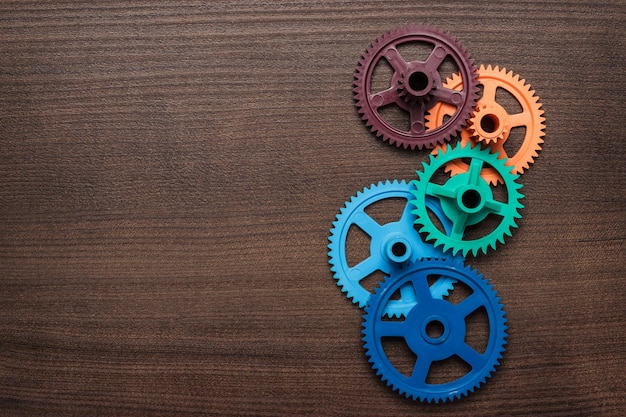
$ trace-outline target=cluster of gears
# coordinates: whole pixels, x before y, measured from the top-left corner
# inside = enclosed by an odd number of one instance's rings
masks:
[[[519,177],[533,161],[543,142],[545,120],[537,97],[525,80],[502,68],[481,65],[478,69],[464,46],[448,32],[426,25],[411,25],[388,31],[370,44],[360,60],[355,73],[354,96],[359,114],[374,134],[393,145],[412,150],[430,150],[430,155],[413,181],[382,181],[362,190],[344,204],[332,225],[329,238],[329,263],[338,286],[353,303],[364,309],[362,333],[366,355],[377,375],[392,389],[409,398],[426,402],[445,402],[460,398],[475,390],[493,374],[505,349],[508,325],[503,305],[494,288],[480,273],[466,264],[466,256],[484,254],[502,244],[517,226],[523,196]],[[488,329],[479,345],[471,344],[470,319],[479,310]],[[372,213],[373,207],[385,201],[399,202],[401,209],[386,221],[379,221]],[[392,359],[387,347],[387,340],[401,341],[405,353],[402,365]],[[441,364],[454,359],[455,371],[432,374]],[[351,247],[353,234],[361,237],[361,257]],[[365,284],[371,276],[378,278],[374,290],[368,289]]]

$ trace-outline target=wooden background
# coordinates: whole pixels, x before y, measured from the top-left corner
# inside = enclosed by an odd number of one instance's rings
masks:
[[[373,415],[471,415],[618,416],[625,411],[626,232],[625,67],[626,4],[622,1],[267,1],[68,2],[31,0],[0,2],[0,416],[179,415]],[[361,311],[341,295],[328,268],[326,244],[331,222],[345,201],[363,187],[385,179],[412,178],[426,153],[397,150],[374,138],[356,114],[351,88],[355,66],[366,45],[386,30],[410,22],[428,22],[446,28],[461,39],[479,63],[503,65],[526,78],[541,98],[547,120],[546,142],[535,165],[522,177],[526,198],[520,227],[506,245],[489,255],[467,260],[495,283],[505,303],[510,325],[507,352],[497,374],[477,393],[451,404],[429,405],[406,400],[384,386],[368,365],[361,343]]]

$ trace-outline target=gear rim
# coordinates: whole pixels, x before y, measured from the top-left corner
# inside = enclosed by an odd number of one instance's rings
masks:
[[[353,303],[362,308],[367,304],[371,295],[359,282],[379,269],[385,275],[409,263],[418,262],[423,257],[446,257],[451,255],[422,240],[414,225],[415,218],[410,201],[413,196],[413,183],[404,181],[393,180],[370,185],[350,198],[339,211],[330,231],[328,249],[328,261],[337,285]],[[370,238],[370,253],[368,258],[353,266],[348,265],[346,253],[346,241],[350,226],[359,221],[364,223],[366,228],[372,228],[369,232],[360,227]],[[398,222],[390,222],[383,225],[373,224],[366,218],[365,208],[386,198],[406,199],[406,205]],[[404,291],[401,298],[388,305],[387,314],[392,317],[400,317],[415,304],[415,298],[410,291]],[[450,229],[451,223],[445,218],[436,199],[427,199],[424,204],[437,215],[446,231]],[[432,286],[433,296],[441,298],[452,288],[452,281],[440,280]],[[405,258],[393,255],[393,243],[404,241],[411,255]],[[368,270],[355,273],[359,266],[369,258],[373,258],[372,264]],[[371,236],[378,233],[378,237]],[[392,252],[390,257],[388,251]]]
[[[355,70],[354,97],[359,114],[375,135],[395,146],[413,149],[431,148],[436,145],[448,141],[464,127],[478,98],[478,85],[476,68],[470,54],[457,38],[441,29],[432,26],[411,24],[388,31],[373,41],[363,54]],[[457,106],[457,111],[448,121],[434,130],[426,130],[425,112],[437,102],[443,102],[443,97]],[[460,91],[444,88],[437,70],[448,55],[452,58],[467,83],[466,87]],[[405,61],[395,47],[404,41],[412,41],[431,43],[435,46],[426,61]],[[374,68],[381,59],[385,59],[394,70],[389,89],[380,92],[370,93],[371,79]],[[409,112],[410,126],[408,131],[392,126],[379,114],[378,109],[393,102],[404,110]],[[410,76],[417,73],[429,73],[428,82],[424,88],[418,90],[410,87]],[[432,68],[439,59],[439,64]]]
[[[510,173],[511,167],[505,166],[505,160],[490,152],[476,147],[458,145],[454,148],[447,144],[447,151],[429,155],[429,162],[423,162],[423,171],[417,171],[418,179],[413,181],[415,185],[414,198],[411,203],[415,205],[416,223],[421,226],[418,232],[426,234],[426,241],[434,241],[435,247],[442,246],[444,252],[451,250],[454,255],[460,252],[465,256],[470,252],[475,256],[480,252],[486,255],[488,248],[496,250],[496,242],[504,244],[504,235],[512,236],[511,229],[517,228],[516,219],[521,218],[519,210],[524,207],[519,201],[525,196],[519,191],[523,185],[517,182],[519,175]],[[431,179],[437,170],[452,161],[463,158],[471,158],[470,167],[467,173],[451,177],[442,185],[431,183]],[[427,196],[438,198],[445,214],[452,223],[452,232],[446,234],[433,224],[423,203]],[[506,202],[495,200],[491,191],[491,186],[480,174],[485,163],[493,167],[502,178],[507,192]],[[466,226],[478,224],[490,214],[500,215],[501,220],[496,228],[480,238],[469,240],[463,239]],[[462,201],[467,191],[477,192],[483,201],[479,208],[469,208]]]
[[[457,262],[434,259],[426,259],[386,278],[375,291],[363,315],[363,339],[366,356],[378,376],[393,390],[406,397],[425,402],[446,402],[461,398],[478,388],[495,372],[505,349],[508,326],[503,305],[493,286],[476,270]],[[456,306],[448,301],[433,299],[427,288],[427,277],[430,273],[449,277],[470,287],[474,292]],[[489,321],[489,339],[483,355],[464,342],[465,330],[464,319],[481,307],[485,308]],[[407,345],[417,357],[411,376],[406,376],[395,368],[384,352],[381,340],[385,337],[403,337]],[[456,354],[472,368],[470,372],[456,380],[441,384],[430,384],[425,381],[433,362],[451,357]],[[419,300],[408,313],[405,321],[401,322],[384,320],[384,307],[396,291],[404,285],[413,285]],[[424,329],[429,321],[441,320],[445,322],[441,336],[434,338],[427,335]],[[420,357],[422,362],[428,362],[427,367],[420,363]],[[482,298],[479,303],[472,298]],[[422,325],[408,328],[415,323]],[[419,288],[415,283],[419,278]]]

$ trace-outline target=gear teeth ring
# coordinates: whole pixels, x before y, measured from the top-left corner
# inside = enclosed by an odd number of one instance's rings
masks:
[[[518,210],[524,207],[520,202],[524,195],[519,191],[523,186],[515,180],[520,176],[511,173],[504,160],[486,150],[475,147],[459,145],[454,149],[448,144],[446,152],[439,152],[436,156],[431,153],[429,163],[423,163],[423,172],[417,171],[418,180],[414,181],[416,189],[413,193],[415,198],[410,202],[415,205],[416,223],[421,226],[419,231],[426,234],[426,241],[434,241],[435,246],[442,246],[444,251],[450,250],[455,254],[461,252],[465,257],[470,251],[475,257],[479,252],[486,253],[489,248],[495,249],[497,242],[504,244],[504,235],[511,236],[511,229],[517,227],[516,220],[522,217]],[[439,200],[444,214],[452,223],[452,229],[449,234],[436,226],[432,221],[424,204],[426,197],[434,197]],[[463,159],[470,159],[469,168],[466,173],[450,177],[443,185],[433,181],[434,174],[446,164]],[[480,175],[484,165],[493,168],[503,179],[507,194],[504,202],[494,198],[492,187]],[[489,214],[501,218],[495,229],[478,238],[467,238],[466,233],[467,227],[475,225],[485,220]]]
[[[492,285],[476,271],[462,264],[434,259],[425,259],[389,277],[376,289],[364,313],[362,334],[366,355],[376,373],[389,387],[408,398],[433,403],[452,401],[475,391],[492,375],[499,364],[505,349],[508,326],[503,305]],[[471,289],[471,294],[456,304],[444,299],[436,299],[432,297],[428,288],[428,279],[430,275],[445,276]],[[415,288],[417,302],[402,321],[386,320],[384,314],[385,306],[401,288],[408,285]],[[477,351],[466,339],[466,318],[479,310],[486,314],[489,330],[489,337],[483,352]],[[467,364],[470,370],[460,377],[440,383],[431,383],[428,378],[435,363],[441,364],[455,356]],[[414,354],[415,362],[410,364],[409,371],[401,371],[394,360],[386,354],[384,340],[390,338],[400,340]],[[441,331],[436,334],[429,333],[429,327],[436,322]]]
[[[424,257],[437,257],[452,256],[436,248],[432,244],[424,242],[414,227],[415,216],[412,212],[412,205],[408,203],[412,197],[413,185],[404,181],[393,180],[379,183],[364,189],[351,198],[340,211],[330,231],[328,249],[329,263],[338,285],[348,298],[360,307],[365,307],[371,294],[363,285],[363,281],[377,271],[387,274],[391,273],[409,263],[417,262]],[[367,212],[369,208],[380,202],[394,200],[407,201],[396,221],[380,224]],[[364,259],[359,259],[355,265],[348,261],[349,241],[349,234],[354,226],[364,232],[370,238],[368,256]],[[401,298],[389,304],[386,312],[393,317],[400,317],[415,304],[415,298],[410,289],[403,292]],[[428,208],[434,212],[446,229],[450,231],[451,223],[447,221],[438,202],[432,197],[424,202]],[[445,279],[432,285],[433,296],[441,298],[446,295],[453,284]]]
[[[373,41],[363,54],[355,70],[354,97],[358,111],[365,123],[376,136],[396,146],[411,150],[416,149],[430,148],[448,141],[465,126],[478,98],[478,85],[476,69],[474,62],[466,48],[455,37],[441,29],[425,25],[410,25],[389,31]],[[425,124],[426,111],[438,103],[445,103],[454,109],[450,118],[435,129],[427,130]],[[466,81],[457,89],[446,88],[442,83],[441,65],[447,59],[451,59]],[[384,61],[394,70],[388,87],[381,91],[372,91],[372,79],[375,68]],[[427,44],[433,47],[426,60],[407,60],[398,47],[414,43]],[[399,127],[381,114],[381,109],[394,105],[407,113],[408,127]]]

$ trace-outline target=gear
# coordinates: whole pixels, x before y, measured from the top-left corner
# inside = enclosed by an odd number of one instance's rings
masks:
[[[523,185],[516,181],[519,176],[511,173],[504,160],[486,150],[475,147],[459,145],[454,149],[448,144],[446,152],[441,152],[435,156],[431,154],[429,163],[423,163],[424,172],[417,171],[418,178],[415,182],[414,200],[409,201],[415,205],[416,224],[421,225],[420,233],[427,233],[426,241],[434,240],[434,246],[442,246],[444,251],[452,250],[454,254],[461,252],[465,257],[470,250],[475,257],[479,251],[486,253],[488,248],[496,249],[496,242],[504,243],[504,235],[511,235],[511,229],[518,227],[514,219],[521,218],[518,210],[524,207],[520,202],[524,195],[519,192]],[[452,223],[452,228],[449,233],[438,228],[429,217],[427,207],[424,203],[429,196],[439,199],[444,214]],[[466,158],[470,159],[468,172],[451,177],[442,185],[434,181],[434,174],[446,164],[460,160]],[[493,189],[480,175],[485,164],[491,167],[502,177],[506,190],[506,201],[500,201],[494,198]],[[475,239],[466,238],[466,230],[468,226],[476,225],[486,219],[490,214],[501,218],[498,225],[491,231]]]
[[[480,65],[478,72],[478,82],[483,85],[483,93],[469,122],[467,128],[461,131],[461,142],[464,146],[469,143],[476,144],[488,145],[491,151],[499,153],[501,158],[506,159],[506,165],[513,167],[514,174],[522,174],[533,162],[544,141],[545,120],[539,99],[524,80],[503,68]],[[426,117],[426,125],[429,130],[435,129],[444,122],[445,118],[455,112],[454,107],[443,103],[438,103],[430,109],[429,113]],[[525,127],[525,134],[522,144],[516,152],[509,156],[503,147],[510,135],[511,129],[516,127]],[[501,104],[496,101],[496,92],[499,88],[505,90],[514,97],[523,110],[518,113],[510,113]],[[446,171],[454,175],[468,171],[467,164],[459,160],[446,165]],[[502,183],[502,178],[492,169],[485,168],[480,175],[492,184]],[[462,88],[461,76],[454,74],[444,82],[444,87],[456,90]]]
[[[363,338],[366,355],[373,368],[383,381],[394,390],[407,397],[424,402],[442,402],[451,401],[472,392],[487,380],[495,370],[505,349],[507,333],[507,328],[504,308],[497,293],[482,275],[460,263],[427,259],[396,272],[385,280],[375,291],[364,313],[363,326]],[[433,276],[446,276],[470,288],[471,294],[456,304],[444,299],[434,298],[428,286],[428,277]],[[482,353],[466,342],[466,318],[479,309],[483,309],[488,319],[489,334],[485,349]],[[412,286],[418,301],[408,312],[404,320],[390,320],[385,317],[384,312],[397,290],[408,285]],[[459,378],[440,383],[428,383],[433,363],[452,359],[455,355],[468,365],[470,370]],[[411,363],[411,373],[407,375],[396,367],[385,351],[383,341],[389,338],[401,339],[417,359]],[[433,326],[439,328],[439,333],[432,334]]]
[[[348,201],[337,216],[329,235],[329,262],[338,286],[347,293],[347,297],[360,307],[364,307],[369,299],[371,293],[361,285],[361,281],[377,271],[388,274],[408,263],[419,261],[422,257],[445,257],[443,251],[435,248],[432,244],[423,242],[414,226],[415,216],[408,201],[412,196],[413,186],[405,181],[390,181],[366,188]],[[399,220],[381,225],[366,213],[366,209],[373,204],[388,199],[402,199],[407,201]],[[349,265],[346,250],[348,233],[351,226],[357,226],[370,237],[369,256],[355,265]],[[399,300],[395,300],[388,305],[387,313],[391,316],[401,316],[404,312],[415,304],[415,297],[408,287]],[[446,230],[450,230],[452,224],[446,220],[436,199],[428,197],[424,203],[438,217]],[[446,295],[453,283],[444,279],[432,285],[433,297],[439,298]]]
[[[465,126],[478,97],[478,86],[476,70],[473,58],[456,38],[441,29],[431,27],[427,25],[410,25],[389,31],[378,38],[368,47],[359,62],[355,74],[354,89],[356,105],[366,124],[377,136],[399,147],[414,149],[431,148],[436,145],[448,141]],[[443,87],[439,70],[441,65],[449,56],[466,82],[457,90]],[[444,103],[454,109],[449,119],[433,130],[425,130],[425,113],[437,103]],[[400,53],[398,46],[414,43],[433,45],[432,50],[425,61],[407,61]],[[393,70],[389,87],[383,91],[372,91],[372,77],[377,64],[387,61]],[[381,114],[380,110],[393,103],[407,113],[410,126],[409,130],[395,126]]]

